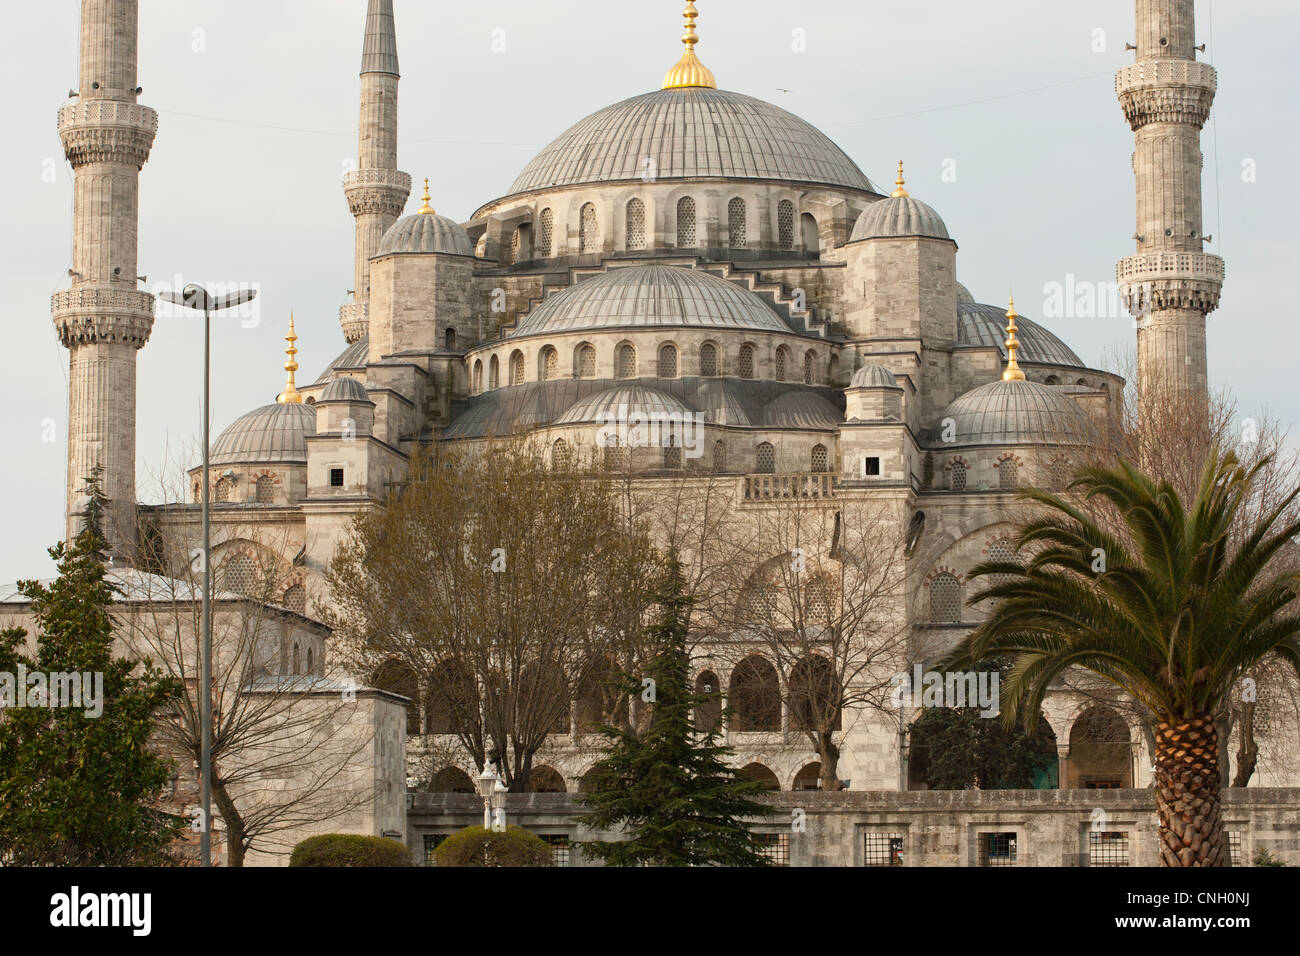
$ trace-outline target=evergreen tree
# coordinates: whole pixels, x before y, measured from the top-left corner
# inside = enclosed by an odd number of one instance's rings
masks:
[[[692,692],[686,642],[692,600],[686,593],[680,563],[672,554],[656,597],[659,613],[647,636],[654,655],[648,666],[649,685],[625,672],[619,679],[623,693],[641,695],[653,689],[649,724],[643,735],[607,726],[601,731],[610,746],[591,772],[594,791],[580,798],[589,811],[579,819],[588,827],[606,829],[623,825],[631,838],[624,841],[583,843],[583,852],[612,865],[688,866],[693,865],[761,866],[767,864],[743,818],[771,816],[771,809],[752,798],[762,791],[759,783],[740,779],[725,761],[731,749],[717,743],[715,732],[698,733],[692,711],[709,703],[710,697]]]
[[[62,542],[48,551],[58,566],[58,578],[48,587],[33,581],[20,582],[19,591],[30,600],[38,632],[35,658],[25,655],[26,631],[16,627],[0,634],[0,770],[0,863],[7,865],[124,865],[161,862],[183,823],[153,806],[169,777],[170,766],[147,748],[155,712],[178,696],[181,688],[150,666],[112,656],[114,622],[110,614],[115,588],[106,578],[104,559],[108,544],[102,533],[103,500],[97,473],[88,478],[89,503],[85,525],[70,548]],[[59,706],[50,675],[75,673],[91,679],[73,706]],[[102,694],[95,695],[96,675],[102,675]]]

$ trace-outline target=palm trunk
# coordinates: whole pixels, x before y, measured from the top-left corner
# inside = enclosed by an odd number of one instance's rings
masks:
[[[1201,716],[1176,725],[1161,722],[1156,729],[1155,764],[1155,792],[1159,823],[1161,866],[1174,867],[1229,866],[1230,857],[1220,809],[1220,781],[1218,733],[1211,716]]]

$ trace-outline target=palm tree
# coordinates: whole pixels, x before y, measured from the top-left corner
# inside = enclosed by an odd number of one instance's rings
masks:
[[[1155,784],[1162,866],[1230,866],[1220,811],[1219,743],[1214,717],[1243,673],[1267,655],[1276,655],[1300,673],[1300,617],[1296,603],[1300,575],[1270,571],[1270,561],[1300,533],[1300,523],[1281,516],[1300,493],[1298,486],[1275,507],[1232,531],[1264,460],[1246,469],[1232,452],[1214,451],[1205,463],[1193,502],[1186,506],[1169,482],[1156,481],[1122,460],[1115,468],[1095,466],[1081,470],[1069,487],[1085,502],[1114,513],[1118,520],[1109,523],[1050,493],[1028,489],[1021,496],[1045,506],[1042,514],[1025,522],[1016,541],[1021,557],[1011,562],[986,562],[972,570],[972,576],[1002,576],[969,601],[997,600],[988,618],[952,652],[942,666],[957,669],[1007,655],[1014,660],[1001,690],[1005,721],[1021,719],[1031,732],[1050,684],[1070,667],[1084,668],[1125,692],[1148,713],[1155,727]]]

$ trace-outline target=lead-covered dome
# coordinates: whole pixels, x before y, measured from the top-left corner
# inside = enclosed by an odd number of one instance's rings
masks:
[[[433,213],[418,213],[397,220],[383,236],[375,255],[380,256],[395,254],[426,253],[444,253],[465,256],[474,256],[474,247],[465,230],[452,219]]]
[[[578,331],[640,327],[686,327],[791,333],[791,329],[761,297],[708,272],[678,267],[654,265],[611,269],[550,296],[521,320],[511,337]]]
[[[298,403],[277,403],[261,407],[239,418],[224,430],[213,443],[210,455],[211,466],[256,463],[307,463],[307,437],[315,434],[316,413],[310,405]]]
[[[1005,362],[1006,356],[1006,309],[992,305],[962,302],[959,297],[958,310],[958,346],[997,346]],[[1018,362],[1079,367],[1084,367],[1082,360],[1059,338],[1040,324],[1017,315],[1017,336],[1019,343],[1017,358]]]
[[[614,387],[597,393],[575,403],[556,420],[557,425],[599,422],[660,421],[682,421],[693,420],[694,410],[677,398],[662,391],[648,386],[638,384]]]
[[[899,387],[894,373],[885,367],[876,365],[865,365],[855,371],[850,382],[850,388],[888,388],[895,389]]]
[[[511,187],[511,194],[575,185],[625,181],[643,181],[649,170],[656,181],[708,178],[770,180],[842,187],[865,192],[877,191],[852,160],[824,134],[800,118],[772,104],[738,93],[699,87],[666,89],[636,96],[593,113],[556,138],[527,165]]]
[[[929,205],[908,195],[892,197],[872,204],[858,217],[849,241],[882,238],[920,237],[950,240],[946,226],[939,214]]]
[[[1085,415],[1076,403],[1053,387],[1025,380],[1000,380],[976,388],[957,398],[939,416],[945,444],[959,447],[984,445],[995,446],[1030,444],[1083,444],[1088,442],[1090,429]]]

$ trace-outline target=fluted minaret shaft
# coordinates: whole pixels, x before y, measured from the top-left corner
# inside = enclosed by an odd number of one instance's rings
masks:
[[[102,489],[110,503],[105,528],[114,555],[126,560],[133,558],[135,537],[135,427],[136,351],[148,341],[153,322],[153,296],[137,289],[138,175],[148,157],[157,129],[157,113],[138,104],[137,67],[138,0],[82,0],[79,97],[58,112],[58,130],[74,175],[73,248],[70,289],[53,295],[52,313],[59,340],[70,350],[67,497],[67,538],[79,532],[84,480],[97,465],[103,468]]]
[[[345,177],[345,194],[356,223],[354,281],[354,304],[342,307],[340,319],[347,342],[354,342],[366,333],[370,286],[369,259],[375,252],[383,235],[401,213],[410,194],[411,182],[409,175],[397,169],[397,140],[399,71],[392,0],[369,0],[361,70],[361,99],[358,150],[358,169]]]
[[[1135,135],[1133,166],[1135,176],[1137,254],[1119,261],[1117,274],[1131,313],[1138,317],[1138,385],[1148,395],[1152,390],[1203,397],[1207,394],[1206,315],[1217,307],[1224,274],[1223,260],[1203,252],[1201,131],[1209,115],[1218,83],[1215,69],[1196,60],[1194,0],[1136,0],[1136,63],[1118,72],[1115,85],[1123,111]]]

